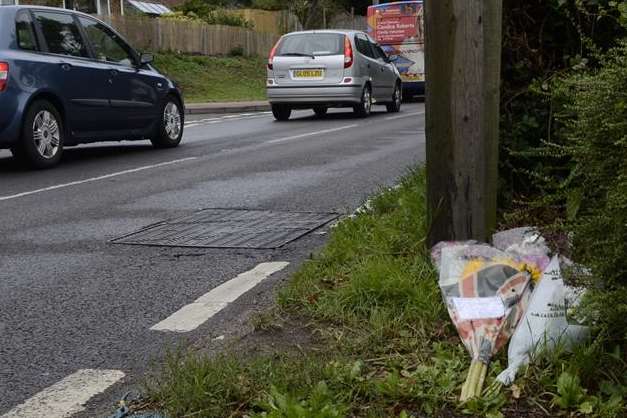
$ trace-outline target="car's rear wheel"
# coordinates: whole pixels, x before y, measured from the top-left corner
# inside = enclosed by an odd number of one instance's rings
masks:
[[[313,110],[316,116],[321,117],[325,117],[328,112],[328,108],[323,106],[316,106],[318,107],[314,107]]]
[[[182,113],[182,107],[179,100],[172,96],[168,96],[164,104],[160,113],[161,117],[158,130],[151,140],[154,147],[159,148],[172,148],[177,146],[180,144],[183,134],[184,119]]]
[[[370,86],[366,85],[364,88],[361,99],[360,103],[354,107],[354,111],[357,116],[362,117],[367,117],[371,114],[372,102],[372,95]]]
[[[37,100],[30,105],[23,121],[22,130],[20,141],[11,151],[15,157],[24,161],[33,168],[42,169],[50,168],[59,163],[63,152],[64,134],[62,119],[58,111],[54,105],[46,100]]]
[[[392,99],[392,102],[391,102],[387,104],[386,103],[387,111],[391,113],[396,113],[400,111],[402,99],[402,93],[401,88],[399,84],[398,83],[395,87]]]
[[[292,110],[288,107],[284,105],[277,105],[273,104],[272,107],[272,112],[274,116],[274,118],[278,121],[286,121],[290,118]]]

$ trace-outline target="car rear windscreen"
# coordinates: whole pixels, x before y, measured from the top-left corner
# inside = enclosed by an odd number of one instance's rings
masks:
[[[275,55],[280,56],[316,55],[314,56],[335,55],[340,55],[344,54],[344,40],[345,36],[341,34],[329,33],[324,33],[316,34],[309,33],[305,34],[289,35],[283,38]]]

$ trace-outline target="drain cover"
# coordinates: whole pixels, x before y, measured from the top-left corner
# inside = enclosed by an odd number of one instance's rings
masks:
[[[228,209],[205,209],[188,216],[151,225],[136,232],[111,240],[112,243],[119,244],[184,247],[272,249],[280,247],[316,229],[337,218],[338,214],[330,213],[288,212],[257,210]]]

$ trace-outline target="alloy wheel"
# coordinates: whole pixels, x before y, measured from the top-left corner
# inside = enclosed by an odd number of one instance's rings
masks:
[[[181,117],[179,109],[175,102],[168,102],[165,108],[163,117],[164,119],[164,126],[165,132],[169,139],[173,140],[177,140],[180,134],[181,130]]]
[[[364,91],[363,99],[364,103],[363,102],[364,110],[365,114],[370,114],[372,105],[372,99],[370,91],[367,87]]]
[[[400,108],[402,99],[401,96],[401,92],[399,86],[395,87],[394,96],[394,101],[397,108]]]
[[[54,115],[47,110],[41,110],[36,115],[33,122],[33,138],[35,147],[40,156],[46,159],[53,159],[59,151],[60,141],[60,135],[59,124]]]

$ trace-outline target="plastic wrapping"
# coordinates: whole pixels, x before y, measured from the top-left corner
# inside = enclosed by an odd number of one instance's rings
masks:
[[[492,239],[494,247],[503,251],[509,255],[516,258],[519,262],[533,266],[538,273],[533,279],[537,281],[541,272],[547,267],[550,261],[549,255],[550,251],[544,239],[536,228],[530,227],[522,227],[499,232],[493,235]]]
[[[508,367],[497,377],[497,381],[507,385],[513,383],[518,369],[523,365],[528,363],[531,355],[539,350],[551,350],[559,344],[563,344],[567,349],[587,337],[589,330],[586,326],[568,324],[568,310],[577,303],[581,293],[565,285],[562,278],[558,257],[554,257],[543,273],[542,278],[532,294],[526,312],[517,327],[511,339],[508,350]]]

